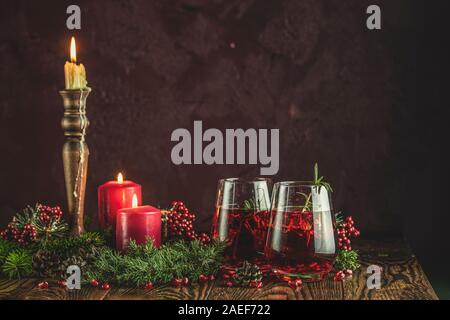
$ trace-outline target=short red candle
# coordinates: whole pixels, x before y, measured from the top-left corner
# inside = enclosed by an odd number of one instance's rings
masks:
[[[145,244],[148,239],[152,238],[154,247],[157,248],[161,246],[161,211],[158,209],[148,205],[144,206],[140,206],[118,210],[116,228],[116,244],[117,250],[122,251],[128,247],[130,241],[133,240],[140,245]]]
[[[98,215],[100,228],[104,230],[109,229],[111,226],[113,233],[116,223],[116,216],[119,209],[132,207],[133,196],[136,195],[138,205],[140,205],[142,200],[141,185],[138,184],[132,181],[123,181],[122,175],[119,173],[117,181],[109,181],[102,185],[98,189]]]

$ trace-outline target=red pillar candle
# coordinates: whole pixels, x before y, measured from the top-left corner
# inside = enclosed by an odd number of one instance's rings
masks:
[[[132,181],[123,181],[123,177],[120,172],[116,181],[109,181],[102,185],[98,189],[98,215],[100,228],[104,230],[112,228],[113,233],[116,223],[116,216],[119,209],[132,207],[133,196],[136,195],[138,205],[141,205],[141,186]]]
[[[158,248],[161,244],[161,211],[158,209],[151,206],[138,206],[136,198],[131,208],[125,208],[118,211],[116,227],[116,244],[117,250],[122,251],[128,247],[130,241],[134,240],[137,244],[141,245],[146,243],[147,239],[152,238],[154,247]]]

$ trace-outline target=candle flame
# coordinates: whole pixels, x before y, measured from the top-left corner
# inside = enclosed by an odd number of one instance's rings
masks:
[[[119,183],[123,183],[123,177],[122,173],[119,173],[117,177],[117,182]]]
[[[70,58],[72,63],[76,63],[76,47],[75,38],[73,37],[71,38],[70,51]]]
[[[138,207],[138,202],[137,195],[135,194],[133,194],[132,203],[132,207],[134,208]]]

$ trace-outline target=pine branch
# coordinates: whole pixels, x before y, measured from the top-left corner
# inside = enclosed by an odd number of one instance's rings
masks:
[[[99,247],[105,245],[105,241],[103,237],[99,233],[95,232],[87,232],[79,236],[71,236],[66,238],[45,240],[40,243],[39,248],[41,250],[63,253],[66,255],[71,255],[72,253],[77,251],[81,248],[85,248],[89,246],[97,246]]]
[[[222,260],[222,253],[226,246],[223,242],[214,242],[208,245],[203,245],[198,241],[178,241],[166,244],[157,249],[154,248],[150,240],[145,245],[139,246],[132,242],[130,244],[126,254],[120,254],[108,248],[102,250],[96,260],[92,269],[86,273],[84,281],[88,282],[92,279],[103,282],[108,282],[123,285],[128,285],[141,286],[147,282],[160,283],[167,283],[176,278],[189,278],[191,282],[196,282],[201,274],[207,275],[215,274],[219,271]]]
[[[9,254],[6,258],[4,263],[2,267],[2,272],[11,279],[15,278],[19,279],[23,277],[30,276],[32,273],[32,254],[28,250],[22,249],[17,249]]]
[[[0,239],[0,267],[3,265],[8,255],[12,252],[21,248],[20,247],[16,242]]]

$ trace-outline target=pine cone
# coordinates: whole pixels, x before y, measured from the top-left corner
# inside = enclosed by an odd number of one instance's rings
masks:
[[[62,262],[58,255],[52,252],[39,250],[33,257],[33,269],[38,276],[43,277],[50,277],[55,278],[59,276],[59,271],[57,270],[61,267]]]
[[[71,265],[76,265],[80,267],[82,273],[87,272],[89,268],[95,260],[99,250],[95,245],[87,248],[80,248],[75,254],[71,255],[43,250],[38,250],[36,254],[33,257],[33,268],[37,275],[41,277],[53,278],[58,279],[67,277],[67,268]]]
[[[260,269],[256,264],[252,264],[247,261],[244,261],[242,266],[241,267],[236,269],[236,274],[234,278],[234,280],[238,285],[243,286],[247,286],[252,282],[258,282],[262,280],[263,276],[263,274]]]

